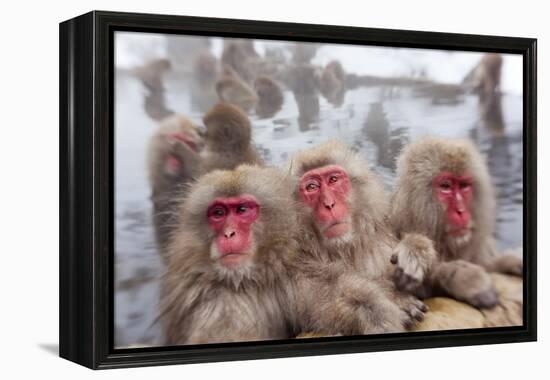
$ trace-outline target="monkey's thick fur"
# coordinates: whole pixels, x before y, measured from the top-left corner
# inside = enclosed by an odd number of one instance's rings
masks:
[[[233,169],[242,164],[255,164],[262,165],[263,162],[252,143],[252,132],[250,120],[239,108],[227,103],[219,103],[209,110],[204,117],[203,121],[207,129],[205,140],[205,147],[201,154],[202,161],[200,167],[200,173],[206,173],[215,169]]]
[[[294,308],[288,304],[294,299],[288,292],[288,285],[291,281],[291,263],[298,250],[295,236],[297,224],[295,209],[288,178],[275,169],[254,167],[244,165],[233,171],[214,171],[201,177],[193,187],[180,209],[180,225],[169,248],[167,272],[162,281],[161,315],[165,325],[166,344],[193,344],[240,341],[279,339],[293,337]],[[259,201],[260,213],[252,228],[254,251],[248,262],[233,269],[227,268],[211,257],[211,246],[214,236],[206,220],[208,206],[215,198],[239,196],[243,194],[253,195]]]
[[[425,138],[406,147],[398,159],[398,177],[391,204],[391,223],[399,239],[406,233],[420,234],[432,239],[438,257],[422,279],[423,283],[418,289],[423,297],[441,294],[446,294],[477,307],[490,307],[497,303],[498,297],[488,272],[499,272],[521,276],[523,271],[522,259],[518,256],[501,254],[497,251],[495,241],[495,196],[487,166],[483,158],[471,141],[458,139]],[[469,209],[471,213],[473,225],[468,235],[457,238],[449,235],[446,230],[447,225],[444,205],[436,200],[433,187],[434,180],[441,172],[449,172],[458,175],[471,175],[473,180],[472,188],[473,196]]]
[[[309,332],[325,332],[331,334],[363,334],[393,331],[402,331],[417,319],[421,319],[425,308],[424,304],[410,295],[397,291],[392,280],[393,269],[390,263],[390,258],[397,243],[393,237],[386,220],[388,205],[383,186],[376,176],[368,170],[368,165],[356,154],[339,142],[333,141],[299,153],[289,162],[289,169],[296,182],[307,171],[329,165],[338,165],[345,169],[351,183],[351,192],[348,198],[349,209],[351,213],[351,230],[345,238],[326,239],[320,233],[315,223],[315,217],[312,209],[301,203],[300,212],[300,223],[305,227],[300,236],[299,276],[311,280],[303,285],[304,289],[332,292],[341,299],[336,305],[328,304],[331,310],[322,310],[311,314],[313,318],[307,326]],[[300,200],[300,195],[295,185],[295,199]],[[338,294],[339,290],[346,294]]]

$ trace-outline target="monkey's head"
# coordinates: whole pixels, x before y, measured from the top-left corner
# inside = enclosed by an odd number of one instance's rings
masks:
[[[193,68],[194,75],[196,80],[200,82],[207,83],[214,81],[218,73],[218,63],[216,57],[211,53],[207,50],[206,50],[199,53],[196,57],[194,61]]]
[[[178,175],[186,163],[183,160],[182,154],[180,154],[182,149],[187,149],[197,153],[202,149],[203,141],[198,129],[191,120],[181,115],[175,115],[165,119],[161,124],[157,133],[158,146],[157,147],[160,151],[164,174],[174,177]]]
[[[203,119],[206,129],[206,136],[205,134],[206,143],[211,150],[216,151],[228,151],[243,150],[248,148],[250,144],[252,131],[250,122],[246,114],[237,107],[230,104],[221,102],[207,112]]]
[[[374,238],[374,232],[377,227],[382,225],[386,208],[386,201],[382,185],[370,171],[367,164],[354,152],[339,142],[333,141],[299,153],[290,161],[290,170],[297,182],[295,197],[301,202],[306,221],[316,232],[318,238],[327,246],[341,246],[353,242],[358,232],[366,238]]]
[[[267,76],[258,76],[254,81],[253,85],[256,92],[259,98],[262,99],[268,98],[274,96],[271,94],[280,92],[280,88],[272,79]]]
[[[181,243],[184,247],[192,242],[191,250],[202,253],[198,265],[215,272],[218,277],[238,282],[244,278],[258,276],[276,268],[285,257],[295,232],[296,214],[289,178],[276,169],[242,165],[231,171],[216,170],[203,176],[193,186],[181,209],[181,233],[175,236],[174,253],[185,255],[178,247]]]
[[[494,232],[494,219],[495,201],[489,173],[483,157],[473,143],[467,140],[459,139],[426,138],[405,148],[398,160],[397,170],[398,176],[396,191],[392,205],[394,218],[402,218],[408,222],[408,227],[428,236],[437,242],[443,242],[452,250],[468,244],[478,235],[485,236]]]

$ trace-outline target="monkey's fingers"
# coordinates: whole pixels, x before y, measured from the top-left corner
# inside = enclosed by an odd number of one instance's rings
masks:
[[[404,312],[406,317],[403,322],[403,326],[407,329],[412,328],[416,323],[424,320],[425,316],[424,314],[429,310],[426,304],[420,300],[411,297],[410,299],[406,299],[403,304],[401,308]]]

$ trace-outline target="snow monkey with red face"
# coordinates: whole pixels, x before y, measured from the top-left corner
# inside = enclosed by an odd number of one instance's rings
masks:
[[[421,234],[432,239],[438,256],[427,271],[419,269],[416,262],[406,250],[399,251],[394,259],[400,273],[410,288],[415,288],[419,295],[424,297],[436,294],[445,294],[480,308],[493,307],[499,300],[488,272],[500,272],[521,276],[523,271],[523,259],[513,255],[498,254],[495,242],[495,215],[496,205],[495,196],[487,166],[478,149],[468,140],[455,139],[425,138],[405,148],[398,160],[398,177],[391,205],[391,222],[399,238],[411,233]]]
[[[164,322],[166,344],[197,344],[291,338],[294,333],[294,308],[288,305],[295,298],[288,293],[294,288],[291,284],[292,260],[298,250],[294,235],[297,230],[296,212],[288,178],[276,169],[242,165],[234,170],[215,170],[202,176],[193,186],[180,208],[179,226],[169,247],[168,268],[162,284],[161,317]]]
[[[300,203],[300,219],[304,229],[299,238],[300,244],[299,266],[302,270],[301,276],[309,280],[302,288],[323,289],[319,284],[333,282],[328,288],[339,301],[336,309],[339,314],[337,319],[329,313],[319,313],[319,320],[313,321],[311,329],[347,335],[401,331],[413,325],[416,320],[422,320],[427,307],[415,297],[397,290],[392,278],[393,267],[390,260],[398,245],[387,223],[388,204],[382,184],[358,155],[339,142],[329,142],[297,154],[289,164],[290,170],[296,181],[295,198]],[[416,236],[403,244],[409,244],[407,250],[413,254],[419,253],[418,262],[432,262],[429,258],[434,252],[429,240],[421,236]]]

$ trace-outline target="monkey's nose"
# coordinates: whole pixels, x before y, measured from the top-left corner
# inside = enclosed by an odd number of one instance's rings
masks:
[[[231,238],[235,235],[235,231],[228,231],[224,233],[224,235],[227,239]]]
[[[335,205],[335,202],[333,201],[331,202],[327,202],[325,203],[325,207],[329,210],[333,209]]]

